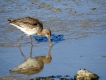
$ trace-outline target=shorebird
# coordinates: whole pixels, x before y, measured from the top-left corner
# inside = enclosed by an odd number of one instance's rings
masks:
[[[19,29],[25,33],[21,36],[21,38],[19,43],[19,47],[20,45],[22,40],[25,34],[27,34],[29,37],[30,35],[31,43],[32,46],[32,40],[31,36],[34,35],[46,36],[47,37],[49,42],[49,46],[52,47],[51,39],[50,38],[51,34],[51,30],[47,28],[43,28],[43,24],[40,20],[30,17],[26,17],[24,18],[20,18],[12,20],[13,19],[8,19],[8,22],[12,25],[18,28]]]

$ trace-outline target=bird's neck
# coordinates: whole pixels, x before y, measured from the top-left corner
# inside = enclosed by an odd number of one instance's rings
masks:
[[[51,56],[39,56],[38,59],[38,61],[40,61],[44,63],[50,63],[51,61]]]
[[[44,29],[43,29],[37,33],[37,35],[44,36],[45,34]]]

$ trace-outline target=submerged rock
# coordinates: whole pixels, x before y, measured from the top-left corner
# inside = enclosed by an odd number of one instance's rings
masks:
[[[81,69],[81,71],[80,69],[74,77],[74,80],[99,80],[99,79],[98,75],[95,74],[85,69]]]
[[[97,8],[91,8],[91,10],[95,10]]]
[[[53,12],[61,12],[61,9],[60,8],[57,8],[53,9]]]
[[[70,78],[69,74],[68,77],[66,74],[65,76],[61,75],[51,75],[53,76],[42,77],[38,77],[30,79],[31,80],[72,80],[74,79]]]
[[[43,8],[48,9],[48,10],[52,8],[52,5],[47,4],[44,2],[42,2],[38,7],[38,9]]]

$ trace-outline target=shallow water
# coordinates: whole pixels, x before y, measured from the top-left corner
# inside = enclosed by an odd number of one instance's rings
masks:
[[[16,47],[22,34],[22,32],[14,27],[8,24],[7,19],[8,18],[15,18],[27,16],[30,16],[38,18],[44,23],[44,27],[50,28],[53,35],[59,37],[60,34],[62,36],[61,40],[58,38],[52,36],[51,39],[55,41],[52,42],[53,46],[51,54],[52,56],[52,62],[49,64],[45,64],[44,68],[40,73],[29,76],[32,78],[39,76],[61,75],[69,75],[73,78],[74,76],[80,68],[84,68],[89,70],[92,72],[97,74],[100,78],[99,80],[105,80],[106,72],[106,8],[105,10],[106,5],[106,1],[104,0],[76,0],[78,1],[72,0],[73,1],[67,0],[68,1],[61,0],[53,1],[45,0],[41,1],[35,0],[22,0],[24,1],[18,0],[17,1],[11,0],[1,0],[0,3],[0,32],[0,76],[7,76],[11,75],[8,71],[13,68],[23,61],[24,59],[20,53],[18,47]],[[39,41],[40,37],[33,36],[33,42],[34,46],[33,51],[33,57],[41,55],[45,55],[47,54],[49,49],[47,41]],[[30,39],[26,36],[25,36],[22,42],[22,47],[21,47],[24,54],[28,57],[30,53]],[[35,40],[36,37],[39,40]]]

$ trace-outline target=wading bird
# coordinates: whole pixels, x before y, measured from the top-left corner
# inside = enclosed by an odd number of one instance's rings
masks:
[[[19,47],[24,36],[26,33],[28,36],[30,36],[31,42],[31,46],[32,44],[32,40],[31,35],[35,35],[46,36],[48,39],[50,47],[52,47],[51,39],[50,38],[51,34],[51,30],[47,28],[43,28],[43,24],[40,20],[30,17],[26,17],[24,18],[20,18],[12,20],[13,19],[8,19],[8,22],[12,25],[16,27],[25,33],[25,34],[24,34],[22,35],[20,40],[19,45]]]

